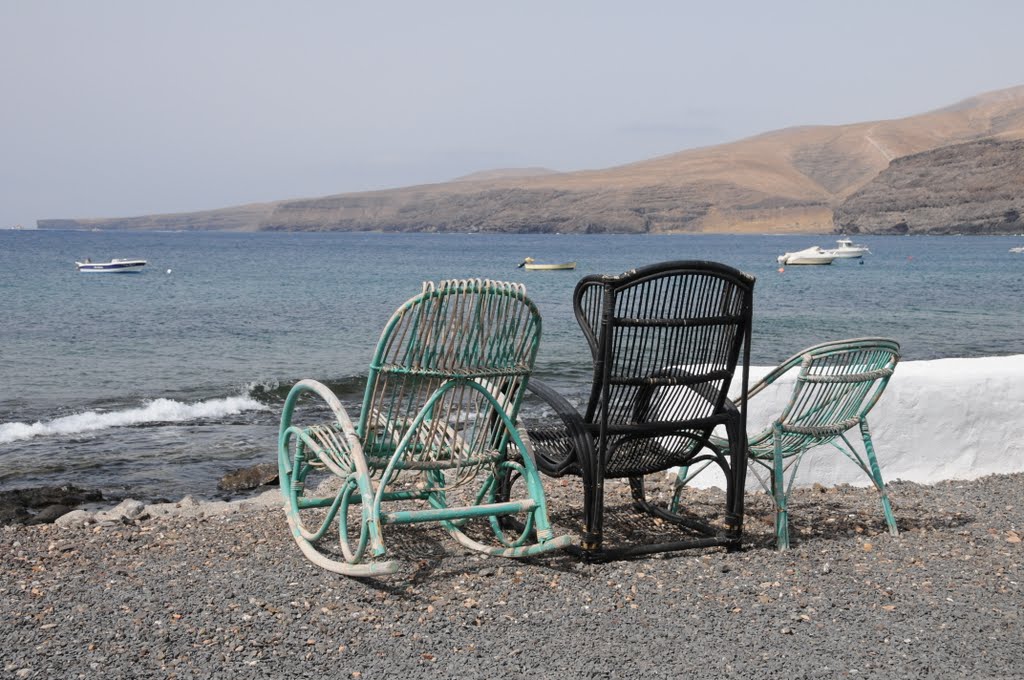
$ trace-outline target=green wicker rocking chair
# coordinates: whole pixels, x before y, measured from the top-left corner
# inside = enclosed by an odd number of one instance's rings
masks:
[[[325,569],[352,576],[370,576],[397,572],[400,562],[381,559],[386,551],[382,533],[384,525],[437,522],[464,546],[492,555],[525,557],[568,546],[570,538],[553,536],[538,473],[515,426],[526,383],[533,369],[541,332],[541,318],[521,284],[476,280],[426,282],[422,292],[402,305],[386,324],[372,360],[359,418],[354,424],[331,389],[314,380],[301,380],[289,392],[282,412],[279,437],[279,477],[292,535],[307,558]],[[495,479],[517,472],[525,481],[524,499],[497,499]],[[474,521],[484,525],[482,534],[493,533],[494,545],[483,544],[467,527]],[[327,553],[321,541],[337,526],[339,548]],[[503,527],[508,516],[518,516],[524,530],[511,535]],[[297,410],[301,397],[311,394],[320,412],[309,417],[307,404]],[[305,417],[327,421],[299,424],[299,412]],[[475,490],[464,490],[479,479]]]
[[[781,550],[789,549],[788,501],[800,462],[808,451],[819,446],[830,445],[854,462],[870,479],[880,495],[883,510],[890,534],[899,535],[886,489],[875,454],[866,416],[882,395],[899,359],[899,345],[896,341],[880,338],[858,338],[824,343],[806,349],[785,361],[749,389],[748,401],[790,371],[798,369],[792,393],[780,414],[766,428],[748,438],[749,468],[775,503],[776,546]],[[692,469],[680,468],[670,509],[675,510],[684,486],[704,468]],[[853,446],[846,432],[859,427],[864,449],[864,456]],[[714,437],[713,443],[728,448],[728,441]]]

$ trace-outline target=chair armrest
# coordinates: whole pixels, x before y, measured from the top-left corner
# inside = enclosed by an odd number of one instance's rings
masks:
[[[792,369],[802,364],[808,356],[819,356],[826,352],[839,350],[845,347],[856,346],[881,349],[892,353],[893,359],[891,369],[899,359],[899,345],[893,340],[882,338],[855,338],[851,339],[825,342],[806,348],[788,358],[766,375],[760,379],[756,385],[751,386],[748,392],[748,398],[759,392],[767,386]]]
[[[326,385],[311,379],[302,379],[293,386],[286,398],[281,417],[281,427],[279,433],[279,451],[283,448],[288,437],[297,436],[304,440],[322,463],[336,475],[346,477],[353,468],[363,473],[367,471],[361,440],[346,410],[337,397]],[[320,397],[333,412],[337,429],[329,425],[314,425],[304,428],[292,424],[293,413],[300,396],[308,392],[313,393]]]
[[[537,448],[536,443],[528,437],[526,443],[534,449],[526,454],[532,454],[540,471],[551,476],[562,476],[572,466],[591,456],[593,451],[593,438],[584,420],[577,410],[559,393],[549,385],[538,379],[531,377],[527,384],[527,390],[540,399],[555,412],[565,430],[564,437],[570,442],[562,456],[554,455],[558,452],[551,449]],[[524,421],[528,435],[531,429]],[[534,432],[541,431],[535,428]],[[522,420],[522,410],[520,416]]]
[[[689,390],[710,404],[714,404],[721,394],[706,382],[696,382],[695,374],[679,366],[668,366],[660,369],[651,374],[650,378],[671,378],[680,379],[680,383],[676,385],[647,385],[640,388],[637,395],[636,404],[633,410],[633,417],[636,422],[646,422],[652,408],[652,399],[658,389],[685,389]],[[724,406],[725,410],[737,410],[726,394],[725,401],[729,403]]]
[[[754,384],[749,387],[747,397],[748,400],[763,390],[785,374],[802,363],[804,358],[804,353],[800,353],[792,356],[773,369]],[[735,404],[741,405],[743,401],[742,398],[733,399]]]

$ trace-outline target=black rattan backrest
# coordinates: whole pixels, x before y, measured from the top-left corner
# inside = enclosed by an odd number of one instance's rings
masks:
[[[724,264],[699,261],[674,261],[651,265],[616,276],[596,275],[583,278],[576,287],[574,301],[575,313],[589,344],[594,362],[593,386],[585,419],[601,426],[602,439],[608,434],[624,434],[629,436],[666,434],[683,429],[705,426],[723,406],[742,353],[742,397],[745,402],[749,363],[749,346],[754,278]],[[656,397],[671,393],[670,399]]]

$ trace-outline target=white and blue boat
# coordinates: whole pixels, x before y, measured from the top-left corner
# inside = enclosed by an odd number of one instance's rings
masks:
[[[826,251],[838,258],[861,258],[866,254],[871,254],[868,247],[860,244],[856,244],[849,238],[844,237],[837,240],[837,248]]]
[[[92,262],[88,257],[84,261],[75,263],[79,272],[100,272],[123,273],[138,272],[147,264],[147,260],[135,259],[126,259],[116,258],[112,259],[108,262]]]

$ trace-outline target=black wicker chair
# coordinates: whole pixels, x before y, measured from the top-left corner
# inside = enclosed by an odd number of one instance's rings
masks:
[[[651,265],[616,276],[594,275],[581,279],[574,291],[574,310],[593,355],[593,380],[585,410],[581,413],[551,387],[534,378],[527,387],[557,415],[548,422],[524,423],[539,470],[550,476],[574,475],[582,478],[585,514],[581,548],[589,559],[612,559],[693,547],[724,546],[733,551],[741,546],[746,456],[727,453],[746,450],[746,414],[726,397],[738,365],[741,369],[740,404],[746,404],[754,277],[714,262],[676,261]],[[723,514],[717,528],[701,519],[670,511],[647,501],[643,476],[709,460],[722,468],[727,481]],[[682,539],[606,547],[602,545],[605,479],[628,478],[635,508],[684,528]],[[710,442],[712,431],[723,425],[729,442],[728,450]]]

